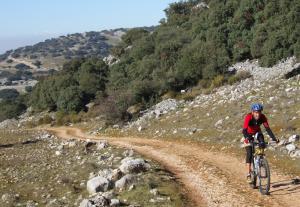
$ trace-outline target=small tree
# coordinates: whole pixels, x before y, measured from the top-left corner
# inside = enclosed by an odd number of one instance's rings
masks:
[[[74,111],[78,112],[83,109],[84,109],[84,104],[83,95],[79,88],[75,86],[71,86],[63,90],[59,93],[59,96],[57,102],[57,106],[58,110],[65,112],[69,112]]]
[[[41,61],[37,60],[33,63],[33,64],[39,68],[40,68],[41,64],[42,65]]]

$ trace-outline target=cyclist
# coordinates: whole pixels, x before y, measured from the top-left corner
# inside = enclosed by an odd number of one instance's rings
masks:
[[[243,128],[243,133],[244,137],[243,142],[244,140],[244,146],[246,150],[246,154],[247,176],[247,181],[251,183],[251,175],[250,177],[251,169],[251,163],[253,158],[253,154],[251,145],[250,141],[253,141],[255,135],[257,134],[257,139],[260,148],[265,148],[265,142],[263,134],[262,134],[260,126],[263,125],[265,128],[268,134],[271,138],[274,141],[278,143],[279,141],[275,136],[269,126],[268,121],[265,115],[262,113],[263,109],[263,105],[259,104],[260,103],[256,103],[251,106],[251,113],[249,113],[245,116]]]

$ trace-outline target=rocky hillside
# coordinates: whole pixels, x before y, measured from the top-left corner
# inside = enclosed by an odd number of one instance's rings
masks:
[[[21,206],[31,207],[36,206],[57,207],[78,206],[82,207],[99,206],[129,206],[133,207],[138,206],[146,206],[150,207],[159,205],[164,207],[171,206],[187,206],[185,200],[180,191],[181,186],[174,181],[173,175],[167,172],[156,163],[142,158],[132,150],[127,150],[111,146],[104,140],[98,142],[73,140],[65,141],[59,139],[55,136],[42,131],[37,132],[18,130],[0,130],[0,144],[1,154],[0,159],[1,163],[0,170],[0,202],[2,207]]]
[[[95,57],[101,59],[106,58],[108,62],[111,61],[111,56],[109,56],[110,50],[112,47],[117,45],[121,42],[121,38],[129,29],[119,28],[121,29],[105,30],[98,32],[94,31],[81,33],[70,34],[56,38],[48,39],[42,42],[29,46],[21,47],[17,49],[8,51],[0,56],[0,89],[13,88],[17,89],[19,91],[24,92],[26,86],[34,87],[37,78],[52,74],[56,71],[61,70],[64,63],[68,62],[73,59]],[[143,27],[143,29],[151,31],[155,28],[153,27]]]
[[[90,32],[70,34],[65,36],[61,36],[57,38],[48,39],[44,41],[31,46],[27,46],[19,48],[14,50],[8,51],[2,55],[0,57],[2,61],[2,67],[15,67],[16,64],[23,63],[32,69],[44,68],[53,69],[60,69],[62,63],[68,60],[76,58],[89,57],[106,57],[109,53],[109,49],[114,45],[118,44],[121,40],[121,36],[126,33],[127,29],[116,29],[114,30],[107,30],[99,32]]]
[[[254,102],[259,102],[265,105],[265,113],[276,136],[281,140],[280,145],[275,148],[273,147],[268,148],[274,152],[274,160],[278,161],[285,157],[292,161],[295,160],[294,164],[290,166],[290,162],[280,163],[288,170],[292,166],[299,170],[300,148],[299,140],[300,130],[300,107],[299,103],[300,99],[300,80],[299,71],[300,63],[294,58],[290,58],[269,68],[260,67],[256,60],[237,63],[228,69],[231,71],[236,71],[237,74],[247,70],[253,76],[232,85],[228,84],[214,90],[208,94],[201,93],[194,88],[182,91],[182,97],[188,97],[188,101],[180,98],[173,99],[167,99],[145,111],[139,119],[130,123],[120,130],[120,135],[125,136],[134,134],[139,137],[145,137],[168,138],[173,139],[177,138],[190,139],[224,146],[223,150],[230,148],[239,148],[242,136],[241,131],[244,115],[250,111],[249,107]]]
[[[35,45],[22,47],[14,50],[8,51],[0,56],[0,89],[14,88],[21,92],[25,92],[25,87],[32,87],[36,84],[35,80],[42,76],[46,76],[62,68],[63,64],[71,59],[89,57],[96,57],[103,58],[108,56],[110,48],[121,41],[121,36],[128,30],[124,29],[118,29],[114,30],[107,30],[99,32],[91,32],[71,34],[65,36],[61,36],[57,38],[48,39]]]

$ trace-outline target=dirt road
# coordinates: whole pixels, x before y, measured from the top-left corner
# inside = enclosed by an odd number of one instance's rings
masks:
[[[300,185],[293,185],[290,178],[278,175],[276,172],[272,171],[272,180],[271,195],[267,196],[263,196],[256,190],[251,189],[245,181],[245,166],[242,160],[230,155],[220,152],[216,153],[208,150],[202,146],[194,143],[175,141],[168,141],[153,139],[131,138],[132,137],[120,138],[111,138],[87,135],[79,129],[62,127],[64,128],[51,128],[47,130],[54,133],[59,137],[66,139],[72,138],[96,140],[103,139],[107,140],[113,145],[127,148],[131,148],[143,155],[159,162],[173,173],[182,183],[189,198],[196,203],[197,206],[207,206],[211,207],[218,206],[226,206],[230,207],[235,206],[263,206],[300,207]]]

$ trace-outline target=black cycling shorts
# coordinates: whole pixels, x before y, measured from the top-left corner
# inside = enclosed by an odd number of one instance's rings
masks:
[[[246,163],[252,163],[253,157],[252,146],[247,146],[245,147],[246,151]],[[264,147],[265,145],[264,137],[262,133],[260,133],[257,139],[259,140],[256,140],[260,143],[264,143],[263,144]]]

